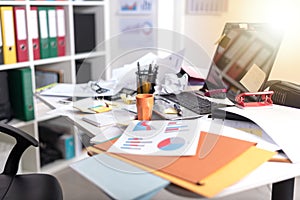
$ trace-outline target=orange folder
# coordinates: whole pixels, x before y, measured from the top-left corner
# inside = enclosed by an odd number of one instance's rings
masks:
[[[251,142],[241,140],[219,135],[201,132],[199,143],[196,156],[184,156],[180,157],[172,156],[149,156],[141,155],[121,154],[117,154],[123,157],[130,160],[152,168],[152,169],[161,171],[172,175],[182,179],[193,183],[197,183],[206,177],[215,172],[222,167],[249,149],[250,147],[256,144]],[[199,159],[199,155],[205,146],[209,145],[209,144],[213,145],[207,155],[200,158]],[[113,142],[108,142],[96,145],[95,147],[103,150],[107,150],[110,145],[108,144]]]

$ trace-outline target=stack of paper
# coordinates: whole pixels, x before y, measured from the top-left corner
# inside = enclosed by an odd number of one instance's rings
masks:
[[[104,126],[112,125],[116,123],[116,122],[112,114],[110,113],[101,113],[97,114],[90,114],[83,117],[82,119],[87,122],[99,127]]]
[[[200,136],[199,144],[197,154],[196,156],[180,157],[134,155],[124,154],[116,154],[120,159],[124,159],[131,163],[138,163],[137,165],[141,167],[141,165],[151,172],[168,180],[175,184],[201,195],[208,197],[213,197],[227,187],[238,181],[276,154],[275,152],[260,149],[254,146],[254,143],[219,135],[202,132]],[[94,146],[103,150],[107,150],[111,146],[105,143]],[[206,149],[212,149],[206,154],[202,154],[208,150]]]

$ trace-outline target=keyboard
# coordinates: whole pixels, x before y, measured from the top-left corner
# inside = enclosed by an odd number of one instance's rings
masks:
[[[211,113],[211,105],[212,103],[208,100],[200,97],[196,94],[193,92],[181,92],[180,94],[176,94],[164,95],[163,97],[179,105],[188,109],[197,114],[202,115]]]

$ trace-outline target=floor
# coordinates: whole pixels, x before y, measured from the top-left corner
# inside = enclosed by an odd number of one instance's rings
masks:
[[[106,200],[110,199],[103,191],[93,184],[88,181],[70,168],[65,169],[60,171],[54,174],[60,182],[62,186],[65,200],[80,200],[84,199],[89,200]],[[229,196],[221,198],[213,198],[219,200],[270,200],[271,186],[269,185],[263,187],[251,190],[234,195]],[[152,199],[157,200],[188,200],[203,199],[201,198],[195,198],[179,196],[169,192],[170,191],[162,190]],[[296,178],[294,200],[300,200],[300,178]]]

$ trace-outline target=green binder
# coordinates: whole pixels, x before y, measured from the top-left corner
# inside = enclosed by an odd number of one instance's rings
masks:
[[[39,31],[40,49],[40,58],[42,59],[51,57],[50,56],[49,40],[48,21],[48,11],[47,7],[38,7],[38,23]]]
[[[57,25],[56,8],[54,7],[49,7],[47,8],[48,16],[48,32],[49,40],[48,38],[49,46],[49,57],[57,57]],[[62,20],[64,19],[59,19]]]
[[[8,72],[9,94],[13,112],[14,117],[21,120],[26,121],[33,120],[34,118],[33,91],[32,86],[31,69],[29,68],[22,68],[18,69],[10,70]]]

